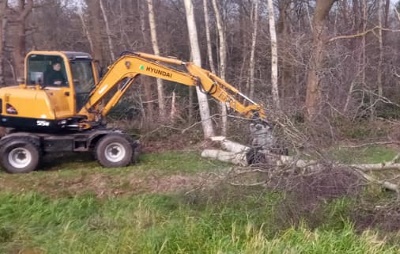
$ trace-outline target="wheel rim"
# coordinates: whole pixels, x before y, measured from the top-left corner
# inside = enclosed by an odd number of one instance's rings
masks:
[[[126,154],[126,148],[125,150],[124,146],[119,143],[112,143],[108,145],[107,145],[105,149],[105,155],[106,159],[112,162],[117,162],[122,161]]]
[[[16,148],[11,151],[8,156],[8,160],[11,166],[15,168],[22,169],[26,167],[31,163],[32,159],[32,155],[29,151],[28,149],[20,147],[21,148]]]

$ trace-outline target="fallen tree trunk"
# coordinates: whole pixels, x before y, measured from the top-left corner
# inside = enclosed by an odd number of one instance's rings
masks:
[[[233,164],[242,166],[246,166],[250,165],[247,162],[245,153],[235,153],[221,150],[213,149],[205,149],[201,154],[202,157],[216,159],[225,162],[233,163]]]
[[[288,156],[273,154],[268,151],[262,150],[252,149],[239,143],[228,140],[224,137],[213,137],[212,141],[219,143],[220,147],[226,151],[215,149],[209,149],[203,150],[201,156],[235,164],[235,165],[246,166],[253,164],[249,157],[254,156],[249,153],[256,153],[260,156],[262,156],[264,161],[266,161],[268,165],[275,167],[291,167],[310,170],[316,172],[324,166],[321,163],[315,160],[303,160],[292,156]],[[396,163],[400,156],[400,152],[391,160],[392,161],[372,164],[335,164],[339,167],[344,167],[352,170],[365,180],[372,183],[379,184],[386,189],[394,191],[398,194],[398,198],[400,199],[400,186],[385,180],[379,180],[365,172],[369,171],[386,170],[394,169],[400,171],[400,163]]]

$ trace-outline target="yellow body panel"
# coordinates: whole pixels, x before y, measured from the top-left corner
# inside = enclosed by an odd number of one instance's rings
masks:
[[[0,89],[0,98],[2,98],[2,106],[3,110],[2,115],[7,116],[16,116],[18,117],[43,119],[54,120],[56,117],[50,100],[46,92],[46,91],[37,89],[35,86],[30,86],[23,88],[20,86],[15,86],[11,87],[7,87]],[[15,108],[18,114],[9,114],[6,110],[8,104]]]

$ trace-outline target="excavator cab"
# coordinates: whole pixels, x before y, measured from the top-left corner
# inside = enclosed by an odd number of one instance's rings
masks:
[[[48,94],[56,110],[67,112],[72,115],[76,115],[85,104],[91,91],[97,81],[97,77],[91,56],[89,54],[80,52],[31,52],[26,59],[27,76],[26,78],[28,85],[40,85],[45,90],[51,90]]]
[[[93,61],[89,54],[80,52],[50,51],[32,51],[25,57],[25,84],[21,84],[17,86],[9,86],[5,87],[0,90],[0,126],[11,128],[21,131],[25,130],[41,132],[57,132],[65,130],[72,130],[82,128],[76,125],[85,117],[77,113],[83,108],[87,101],[90,93],[93,88],[98,81],[98,76],[95,70]]]

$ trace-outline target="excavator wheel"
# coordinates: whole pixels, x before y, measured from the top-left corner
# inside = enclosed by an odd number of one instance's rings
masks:
[[[9,173],[27,173],[32,171],[36,169],[39,164],[40,160],[40,154],[41,154],[39,146],[29,139],[19,138],[13,138],[6,143],[1,146],[0,153],[0,158],[1,166]]]
[[[131,163],[133,154],[134,153],[133,149],[132,142],[129,138],[123,135],[117,134],[107,134],[99,140],[95,148],[95,155],[98,162],[103,166],[108,168],[115,167],[123,167],[128,165]]]

